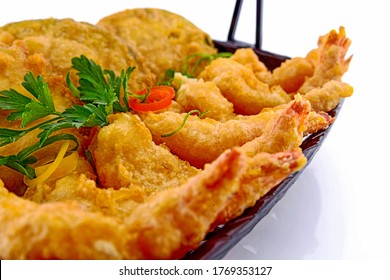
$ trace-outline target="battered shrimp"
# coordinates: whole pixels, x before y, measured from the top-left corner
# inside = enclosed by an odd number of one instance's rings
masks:
[[[208,118],[200,119],[196,116],[190,116],[181,130],[169,137],[162,137],[161,135],[172,131],[179,127],[182,123],[185,115],[171,112],[166,112],[158,114],[151,113],[144,117],[143,121],[151,132],[156,143],[164,143],[170,150],[173,153],[182,159],[188,161],[191,165],[202,168],[205,163],[211,162],[219,156],[225,149],[229,149],[236,146],[250,146],[252,142],[266,133],[266,138],[262,138],[264,147],[260,148],[260,144],[254,144],[254,152],[250,154],[253,155],[260,151],[256,149],[263,149],[267,152],[278,152],[298,147],[302,140],[302,133],[306,130],[310,108],[309,102],[304,100],[299,96],[293,101],[278,109],[268,109],[259,114],[252,116],[241,116],[223,123]]]
[[[213,61],[213,62],[198,76],[206,81],[213,81],[221,91],[221,92],[228,100],[234,104],[235,113],[240,114],[249,115],[258,114],[263,108],[276,106],[287,102],[291,100],[288,94],[278,88],[273,89],[266,84],[257,79],[255,75],[251,69],[231,59],[220,58]]]
[[[272,76],[271,72],[267,69],[266,65],[261,61],[252,48],[240,48],[242,49],[237,49],[234,53],[230,58],[231,59],[238,62],[243,65],[249,68],[253,71],[255,75],[260,81],[265,83],[270,84],[271,80],[272,80]]]
[[[229,149],[236,146],[240,146],[249,141],[254,139],[262,134],[264,128],[274,113],[270,111],[251,116],[247,116],[237,119],[232,119],[225,122],[221,122],[208,118],[201,119],[196,116],[189,116],[184,126],[176,133],[171,136],[163,137],[161,135],[171,132],[180,127],[186,115],[172,112],[166,112],[158,114],[150,113],[143,117],[143,121],[152,134],[155,142],[160,144],[163,143],[169,148],[171,152],[180,158],[187,161],[193,166],[200,168],[216,159],[224,150]]]
[[[306,79],[303,85],[299,88],[298,93],[305,94],[315,88],[321,87],[326,83],[332,80],[340,81],[344,73],[348,70],[352,57],[353,56],[346,57],[347,52],[351,44],[351,40],[346,37],[345,27],[340,27],[338,33],[336,30],[332,30],[327,34],[319,38],[318,44],[318,48],[310,53],[309,52],[312,62],[314,57],[318,59],[314,63],[314,70],[313,75]]]
[[[288,93],[294,94],[298,92],[303,95],[315,88],[321,87],[327,82],[331,80],[341,81],[342,76],[348,69],[352,56],[345,58],[347,52],[351,43],[350,39],[346,37],[346,33],[344,27],[340,27],[339,32],[332,30],[324,36],[320,36],[318,42],[318,48],[312,50],[304,57],[295,57],[287,60],[272,72],[271,85],[279,85]]]
[[[306,163],[306,158],[302,153],[301,149],[297,148],[291,151],[287,151],[274,154],[264,153],[260,153],[251,158],[248,159],[244,168],[243,174],[240,179],[240,187],[229,200],[226,207],[219,213],[218,217],[212,226],[223,224],[232,219],[241,215],[245,209],[254,205],[256,201],[270,191],[274,187],[295,171],[300,170]]]
[[[319,112],[321,111],[328,112],[334,109],[340,102],[341,98],[350,97],[353,93],[353,87],[346,83],[340,81],[334,80],[325,83],[322,87],[313,89],[306,93],[304,97],[310,102],[313,110]]]
[[[179,188],[167,190],[156,195],[149,201],[135,209],[131,216],[124,221],[130,229],[129,234],[132,238],[128,244],[138,259],[162,259],[183,257],[188,250],[196,247],[204,238],[218,214],[226,205],[227,201],[238,188],[239,182],[245,162],[245,158],[238,150],[226,151],[212,165],[207,165],[204,171],[191,179],[184,185]]]
[[[177,93],[176,101],[183,106],[185,112],[188,112],[192,110],[198,110],[201,112],[207,112],[207,117],[220,121],[225,121],[234,117],[234,113],[233,104],[228,101],[221,93],[219,89],[212,81],[206,82],[196,79],[190,79],[176,72],[175,77],[175,82],[179,83],[180,87]]]
[[[167,149],[161,146],[154,144],[151,133],[136,115],[121,113],[110,116],[110,125],[101,128],[91,149],[93,156],[100,185],[105,188],[139,188],[144,189],[147,194],[174,186],[178,186],[190,177],[199,173],[199,170],[174,155]]]
[[[306,125],[306,129],[304,132],[304,136],[318,132],[318,131],[327,129],[331,123],[332,124],[335,120],[335,118],[331,116],[327,113],[322,111],[317,112],[312,110],[309,114],[308,119]]]
[[[315,112],[317,111],[311,111],[308,116],[307,120],[305,124],[305,128],[304,135],[309,135],[328,128],[330,124],[334,122],[335,118],[328,114],[327,112],[321,111]],[[261,114],[267,113],[271,114],[272,113],[270,112],[275,113],[286,108],[288,106],[288,102],[287,104],[283,104],[276,107],[264,109]],[[242,118],[242,115],[241,117],[237,116],[236,118]]]
[[[303,134],[306,129],[306,125],[311,108],[310,103],[306,100],[304,100],[299,94],[295,96],[295,100],[291,101],[285,108],[276,112],[267,124],[263,131],[262,135],[244,144],[241,148],[247,155],[251,157],[261,152],[274,153],[291,150],[299,147],[302,142]]]
[[[175,258],[182,257],[188,250],[197,246],[204,238],[218,214],[226,204],[228,198],[237,190],[244,163],[245,158],[237,149],[225,153],[216,161],[198,175],[192,178],[180,187],[160,192],[135,208],[128,218],[119,220],[101,213],[86,211],[83,206],[76,201],[62,201],[39,204],[16,196],[0,186],[0,222],[2,226],[0,233],[0,259],[146,259]]]
[[[313,76],[314,66],[310,61],[305,58],[296,57],[288,60],[282,63],[280,67],[276,68],[272,73],[272,80],[271,84],[275,85],[279,85],[288,93],[296,93],[302,85],[307,77]]]

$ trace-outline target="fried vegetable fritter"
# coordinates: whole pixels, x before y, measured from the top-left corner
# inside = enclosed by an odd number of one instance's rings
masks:
[[[210,36],[196,26],[190,21],[179,15],[162,9],[146,8],[142,9],[137,9],[125,10],[106,17],[101,19],[97,24],[123,39],[127,44],[134,44],[147,59],[152,71],[159,79],[164,77],[166,69],[171,69],[181,72],[183,63],[188,56],[192,54],[214,54],[218,51],[213,47],[213,43]]]
[[[49,18],[38,20],[28,20],[14,23],[10,23],[0,28],[0,43],[10,46],[16,42],[23,42],[24,47],[28,55],[41,54],[46,60],[50,67],[50,72],[60,76],[65,77],[68,72],[71,68],[71,59],[82,54],[93,60],[105,69],[110,69],[117,73],[131,66],[137,67],[132,75],[129,86],[133,90],[140,90],[152,84],[153,77],[149,70],[145,67],[145,59],[135,46],[129,43],[125,44],[117,37],[104,29],[88,23],[80,22],[70,19],[59,19]]]

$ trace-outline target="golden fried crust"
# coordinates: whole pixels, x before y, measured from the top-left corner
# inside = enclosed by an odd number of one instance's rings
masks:
[[[119,74],[122,69],[126,69],[130,66],[135,66],[137,70],[132,74],[129,85],[134,90],[143,88],[151,85],[153,77],[149,71],[145,66],[145,59],[134,45],[122,43],[118,38],[106,30],[84,22],[77,22],[71,19],[58,19],[50,18],[39,20],[29,20],[8,24],[0,28],[0,42],[9,46],[18,40],[23,41],[26,49],[30,55],[38,53],[43,55],[50,65],[53,73],[63,76],[65,76],[71,67],[71,59],[82,54],[93,60],[105,69],[110,69]]]
[[[47,61],[39,54],[29,55],[22,42],[17,42],[9,46],[4,45],[0,43],[0,89],[3,90],[13,88],[18,91],[26,95],[32,96],[20,85],[22,84],[24,75],[29,71],[32,71],[34,75],[45,75],[49,67]]]
[[[233,119],[225,122],[221,122],[208,118],[201,119],[196,116],[189,116],[184,126],[174,135],[167,137],[162,137],[161,135],[176,130],[182,123],[186,115],[172,112],[165,112],[158,114],[150,113],[143,117],[143,121],[153,135],[154,142],[163,143],[175,154],[180,158],[189,162],[190,164],[199,168],[203,168],[204,164],[212,162],[214,160],[227,149],[242,145],[252,140],[261,135],[272,114],[272,112],[250,116],[246,116],[239,119]]]
[[[30,54],[24,41],[16,40],[10,46],[0,44],[0,90],[7,90],[12,88],[24,95],[32,98],[32,94],[27,91],[22,85],[26,73],[31,72],[36,76],[41,75],[49,85],[55,107],[58,111],[62,111],[76,103],[76,99],[70,92],[65,83],[65,77],[52,72],[52,67],[41,53],[36,53]],[[3,126],[8,127],[13,124],[4,122]],[[1,116],[4,112],[0,112]]]
[[[186,57],[191,54],[201,53],[212,54],[216,53],[209,35],[181,16],[164,10],[158,9],[147,8],[143,9],[136,9],[126,10],[106,17],[100,20],[97,25],[102,27],[117,35],[127,43],[135,42],[136,46],[141,52],[147,58],[153,73],[160,77],[164,76],[166,69],[173,69],[177,71],[182,71],[182,65]]]
[[[242,214],[246,208],[253,206],[259,198],[263,196],[292,173],[302,168],[306,163],[306,159],[301,150],[298,148],[291,151],[287,151],[273,154],[265,153],[260,153],[249,159],[245,164],[243,174],[240,179],[240,186],[238,190],[229,200],[227,205],[219,214],[213,226],[226,223],[228,221]]]
[[[312,76],[308,77],[298,91],[299,93],[304,94],[315,88],[320,88],[326,83],[332,80],[340,81],[345,72],[348,70],[352,57],[353,56],[345,57],[352,42],[346,35],[345,27],[340,27],[338,31],[332,30],[328,33],[319,37],[317,49],[311,51],[306,58],[314,64],[314,71]]]
[[[131,215],[125,220],[120,220],[105,216],[101,213],[85,211],[82,206],[76,202],[53,202],[38,204],[16,196],[0,186],[0,222],[2,226],[0,233],[0,258],[5,259],[153,259],[181,257],[190,248],[196,247],[203,239],[215,218],[225,205],[227,200],[237,189],[245,158],[238,150],[226,152],[216,161],[179,188],[175,188],[158,193],[142,204],[135,208]]]
[[[230,59],[231,59],[238,62],[243,65],[251,69],[255,75],[260,81],[265,83],[270,84],[272,80],[272,75],[263,62],[259,60],[259,58],[256,54],[252,48],[240,48],[242,49],[237,49],[231,57]]]
[[[286,93],[279,88],[270,88],[268,84],[264,83],[257,79],[253,71],[249,68],[231,59],[222,58],[218,58],[205,68],[199,76],[206,81],[213,81],[221,91],[221,92],[234,106],[235,113],[247,115],[258,114],[263,109],[269,107],[273,107],[287,102],[291,100],[287,93]]]
[[[304,58],[299,57],[295,57],[286,61],[282,63],[280,67],[276,68],[272,73],[272,84],[277,84],[281,86],[287,93],[296,93],[302,85],[307,77],[313,76],[314,67],[310,61]]]
[[[116,190],[112,189],[100,189],[96,183],[96,177],[89,163],[82,156],[78,160],[77,168],[70,174],[52,182],[48,182],[37,186],[28,188],[23,197],[40,204],[49,202],[70,201],[74,201],[81,205],[82,209],[91,212],[98,212],[102,213],[106,216],[114,217],[118,219],[122,219],[129,216],[131,212],[139,203],[143,203],[147,196],[145,191],[141,188],[123,189]]]
[[[314,111],[321,112],[321,111],[328,112],[334,109],[339,103],[342,98],[348,97],[352,96],[353,92],[353,87],[348,84],[347,83],[335,80],[331,80],[327,82],[320,88],[314,88],[304,95],[304,98],[310,102],[312,107]]]
[[[289,103],[286,107],[281,110],[277,110],[267,124],[262,135],[244,144],[241,148],[247,155],[251,157],[261,152],[274,153],[291,150],[299,147],[302,142],[304,130],[305,131],[311,109],[310,103],[299,95],[296,95],[294,100]]]
[[[131,188],[135,187],[144,188],[148,194],[168,187],[178,186],[190,177],[195,175],[200,171],[171,153],[169,150],[161,146],[154,144],[151,133],[141,121],[138,116],[129,114],[117,114],[111,116],[111,124],[101,129],[98,134],[96,142],[91,148],[94,158],[97,172],[101,186],[108,188],[118,189],[123,187],[127,188]]]
[[[206,116],[215,120],[222,121],[226,121],[233,118],[235,116],[233,106],[222,94],[217,86],[212,81],[206,82],[200,79],[190,79],[176,72],[174,80],[181,85],[177,93],[176,101],[183,106],[183,109],[187,112],[193,110],[197,110],[203,113],[207,112]]]
[[[326,128],[334,119],[324,112],[333,109],[341,99],[352,94],[352,87],[339,81],[351,62],[344,57],[351,41],[346,37],[344,29],[340,28],[339,33],[332,31],[319,39],[319,47],[311,52],[303,59],[291,59],[271,74],[250,49],[238,50],[231,59],[216,59],[202,73],[199,80],[180,78],[182,87],[171,107],[166,111],[136,115],[132,113],[117,113],[109,117],[110,124],[100,129],[90,145],[90,138],[82,131],[68,130],[80,140],[80,150],[89,147],[95,164],[94,169],[85,158],[79,157],[76,169],[61,178],[45,182],[24,191],[23,176],[5,167],[0,167],[0,259],[166,259],[181,258],[190,249],[196,248],[210,230],[240,215],[260,198],[292,173],[302,168],[307,162],[299,147],[305,134]],[[77,102],[65,86],[65,76],[71,68],[71,58],[83,54],[116,73],[130,66],[137,66],[130,80],[130,91],[152,86],[168,67],[179,71],[187,55],[195,53],[216,53],[209,36],[181,16],[159,9],[136,9],[121,12],[102,19],[97,26],[68,19],[49,19],[24,21],[0,27],[0,87],[15,88],[28,95],[20,85],[24,74],[29,71],[43,76],[52,91],[56,108],[61,111]],[[31,133],[15,143],[0,148],[0,155],[14,154],[36,141],[36,133]],[[211,111],[210,118],[189,117],[183,128],[173,136],[165,137],[161,135],[175,130],[183,123],[184,111],[192,110]],[[55,157],[61,143],[56,143],[36,153],[37,158]],[[5,119],[5,112],[0,112],[1,127],[17,128]],[[295,93],[299,88],[304,96],[297,93],[292,101],[288,92]],[[71,69],[71,78],[75,79],[75,72]],[[147,55],[150,64],[145,61]]]
[[[0,242],[0,258],[5,259],[117,259],[125,256],[124,247],[125,226],[118,223],[115,219],[107,217],[99,213],[85,212],[76,202],[62,202],[48,203],[40,205],[9,193],[4,189],[0,189],[0,218],[2,226]]]
[[[141,255],[141,258],[146,259],[156,258],[161,259],[182,257],[188,250],[197,246],[204,238],[206,233],[215,219],[218,213],[225,207],[227,199],[237,190],[240,176],[246,159],[236,150],[226,152],[212,164],[207,166],[203,172],[192,178],[184,185],[178,189],[177,188],[164,191],[151,198],[150,202],[140,205],[126,221],[134,229],[135,241],[133,245]]]
[[[331,116],[327,113],[322,111],[318,112],[312,111],[309,114],[308,120],[306,126],[306,130],[303,135],[308,135],[314,133],[318,131],[327,129],[331,123],[332,124],[334,122],[335,118]]]

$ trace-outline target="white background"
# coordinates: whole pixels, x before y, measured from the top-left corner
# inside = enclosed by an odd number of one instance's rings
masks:
[[[359,1],[336,0],[321,1],[285,0],[264,0],[263,28],[263,49],[288,56],[303,56],[316,45],[318,36],[343,25],[353,42],[349,52],[354,56],[348,72],[343,79],[355,87],[354,95],[346,100],[339,116],[324,144],[311,163],[287,194],[257,226],[254,230],[226,255],[226,259],[365,259],[389,259],[390,242],[389,216],[390,212],[389,151],[389,84],[390,80],[389,11],[384,0]],[[50,17],[71,17],[75,19],[95,23],[102,17],[127,8],[142,7],[155,7],[164,8],[185,16],[216,39],[222,40],[226,39],[235,0],[199,0],[195,1],[173,0],[159,1],[103,0],[71,1],[11,0],[0,6],[0,25],[19,20]],[[236,38],[248,42],[254,42],[255,0],[245,0]]]

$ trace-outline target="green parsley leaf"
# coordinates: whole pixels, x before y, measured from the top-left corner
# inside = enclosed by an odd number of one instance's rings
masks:
[[[16,155],[0,156],[0,166],[6,166],[19,172],[31,179],[35,177],[35,171],[30,165],[38,160],[32,155],[39,150],[58,141],[70,140],[76,143],[72,150],[77,150],[79,145],[77,138],[73,135],[68,133],[53,133],[69,128],[75,128],[100,126],[100,127],[108,125],[108,115],[114,112],[125,112],[130,110],[128,104],[129,95],[128,88],[128,81],[135,68],[130,66],[126,71],[122,70],[120,76],[116,76],[112,70],[104,70],[92,60],[83,56],[72,58],[72,66],[77,72],[79,86],[75,86],[71,81],[69,72],[66,78],[66,83],[71,93],[85,103],[84,105],[75,105],[62,112],[57,112],[48,85],[41,76],[34,77],[30,71],[24,77],[23,87],[32,94],[34,98],[27,97],[13,89],[0,91],[0,109],[9,110],[8,121],[21,120],[21,128],[25,127],[34,121],[42,121],[37,124],[26,129],[17,130],[6,128],[0,128],[0,147],[15,142],[33,130],[40,129],[37,143],[27,147]],[[41,120],[50,115],[56,115],[52,118],[44,121]],[[124,105],[120,102],[121,96]]]

